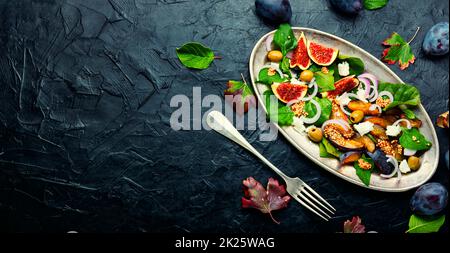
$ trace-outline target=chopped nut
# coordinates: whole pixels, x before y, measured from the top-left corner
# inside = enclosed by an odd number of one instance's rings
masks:
[[[296,103],[291,106],[291,109],[296,117],[300,117],[303,116],[307,117],[308,115],[309,114],[305,111],[304,110],[305,102],[303,101],[299,101],[301,102]]]
[[[276,70],[273,68],[269,68],[268,71],[268,75],[270,76],[274,76],[276,74]]]
[[[396,151],[394,149],[392,146],[392,145],[388,140],[384,140],[378,139],[376,146],[378,147],[387,155],[395,156]]]
[[[321,70],[321,72],[325,74],[329,73],[329,71],[327,67],[322,67]]]
[[[384,108],[391,103],[390,99],[389,98],[385,99],[381,98],[383,97],[378,97],[376,100],[376,104],[380,106],[382,108]]]
[[[363,159],[359,159],[358,162],[359,167],[364,170],[368,170],[372,168],[371,164]]]
[[[415,141],[417,140],[417,137],[416,136],[412,136],[412,140]]]

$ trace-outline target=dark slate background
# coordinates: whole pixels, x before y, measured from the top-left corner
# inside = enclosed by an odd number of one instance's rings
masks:
[[[174,108],[169,107],[170,98],[178,93],[192,96],[192,86],[200,86],[204,95],[213,94],[221,95],[228,79],[239,79],[241,71],[248,76],[248,61],[252,48],[260,37],[273,29],[254,15],[254,1],[214,0],[118,0],[16,1],[0,0],[0,211],[0,231],[93,232],[341,232],[343,221],[359,214],[368,229],[383,232],[405,232],[410,214],[408,203],[413,192],[399,193],[383,193],[371,191],[350,184],[317,167],[287,143],[282,136],[272,142],[259,142],[259,131],[242,131],[253,145],[288,174],[301,177],[339,209],[336,218],[328,223],[323,222],[293,201],[287,209],[274,214],[282,223],[278,225],[256,210],[241,209],[242,180],[250,175],[265,183],[274,174],[254,157],[216,133],[207,131],[172,131],[168,120]],[[417,57],[416,63],[403,72],[396,66],[390,66],[404,81],[414,83],[421,91],[423,103],[433,120],[448,108],[448,56],[431,59],[425,57],[419,48],[426,32],[435,22],[448,21],[449,10],[448,1],[408,1],[391,0],[386,8],[375,11],[364,11],[356,18],[346,18],[330,10],[325,0],[292,1],[293,15],[291,24],[319,29],[349,40],[376,56],[380,56],[383,48],[379,43],[395,30],[405,37],[411,37],[418,25],[423,28],[411,46]],[[189,41],[199,41],[213,48],[222,58],[205,71],[190,71],[181,66],[176,57],[175,48]],[[448,174],[443,155],[448,148],[448,130],[437,129],[441,150],[440,166],[432,180],[448,185]]]

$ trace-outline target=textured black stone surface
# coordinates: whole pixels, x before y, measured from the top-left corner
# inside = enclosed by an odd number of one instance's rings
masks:
[[[239,79],[241,73],[248,73],[248,60],[253,46],[261,36],[272,29],[254,15],[254,0],[237,1],[233,0],[118,0],[16,1],[0,0],[0,231],[99,232],[341,232],[343,221],[359,214],[368,229],[383,232],[405,232],[410,214],[408,203],[412,193],[383,193],[366,190],[346,182],[317,167],[287,143],[282,136],[272,142],[259,142],[259,131],[243,131],[244,135],[270,160],[284,169],[287,174],[300,176],[339,209],[336,218],[328,223],[323,222],[293,201],[287,209],[274,214],[282,223],[277,225],[256,210],[240,209],[241,181],[250,175],[265,183],[274,174],[254,157],[215,133],[207,131],[173,131],[168,121],[173,110],[169,105],[170,98],[177,94],[192,95],[192,86],[201,86],[203,95],[222,94],[228,79]],[[411,46],[417,57],[416,63],[403,72],[396,66],[390,66],[404,81],[414,83],[421,91],[423,103],[433,120],[442,112],[448,110],[449,56],[431,59],[425,57],[419,48],[427,30],[435,23],[449,19],[449,1],[390,1],[388,7],[375,11],[363,11],[357,18],[346,18],[330,10],[326,0],[309,1],[292,1],[293,12],[292,25],[319,29],[343,37],[378,57],[384,48],[379,44],[394,30],[409,38],[420,25],[422,29]],[[181,66],[175,55],[175,48],[189,41],[199,41],[213,48],[223,58],[204,71],[190,71]],[[448,185],[448,174],[443,155],[448,148],[448,131],[437,128],[441,151],[440,166],[432,180]]]

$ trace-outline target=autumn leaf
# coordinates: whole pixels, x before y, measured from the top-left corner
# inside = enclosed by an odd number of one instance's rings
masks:
[[[244,78],[241,73],[242,81],[238,81],[230,80],[227,84],[227,88],[224,92],[225,96],[225,100],[233,105],[234,109],[241,115],[248,111],[249,105],[256,106],[256,98],[251,87],[247,83]]]
[[[420,28],[418,27],[414,36],[407,42],[396,32],[392,33],[390,37],[384,40],[382,44],[388,47],[383,52],[382,56],[382,60],[390,64],[394,64],[398,62],[401,70],[406,69],[409,65],[414,63],[415,59],[416,59],[411,49],[410,44],[416,36]]]
[[[286,207],[291,197],[286,195],[286,191],[284,185],[279,185],[278,181],[272,178],[269,178],[267,190],[262,186],[260,182],[256,181],[253,177],[249,177],[243,181],[245,196],[246,197],[242,197],[242,208],[254,208],[259,210],[263,213],[268,213],[272,219],[275,223],[279,224],[272,215],[272,211],[281,209]]]
[[[349,220],[345,221],[344,224],[344,233],[365,233],[365,226],[361,224],[361,220],[359,216],[354,216],[351,221]]]

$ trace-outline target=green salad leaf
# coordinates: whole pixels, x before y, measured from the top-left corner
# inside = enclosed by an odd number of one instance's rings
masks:
[[[394,97],[394,101],[383,109],[386,110],[393,108],[397,106],[402,105],[414,107],[420,104],[420,94],[417,88],[413,86],[408,84],[396,83],[383,83],[383,82],[379,84],[378,90],[379,92],[383,91],[387,91],[391,93]]]
[[[177,56],[182,64],[188,68],[199,69],[207,69],[214,59],[214,53],[210,48],[206,47],[200,43],[195,42],[185,43],[182,47],[176,49]]]
[[[370,10],[374,10],[379,9],[385,6],[388,2],[388,0],[364,0],[363,2],[364,8]]]
[[[275,45],[279,47],[284,57],[290,51],[296,48],[298,43],[296,38],[289,24],[281,24],[275,33],[273,41]]]
[[[319,92],[323,92],[330,91],[335,89],[334,82],[334,70],[329,70],[326,74],[321,71],[318,71],[314,73],[314,77],[317,84],[319,88]]]
[[[292,75],[290,69],[290,62],[289,58],[285,57],[283,57],[282,62],[281,60],[279,66],[281,71],[285,74],[287,74],[289,78],[292,78]]]
[[[438,232],[442,225],[444,224],[445,220],[445,215],[441,215],[441,216],[435,219],[428,219],[420,217],[416,215],[412,215],[410,218],[409,223],[409,229],[405,232],[408,233],[427,233]]]
[[[313,99],[318,102],[321,108],[321,115],[319,119],[313,124],[320,127],[326,120],[328,120],[331,114],[332,108],[332,103],[329,99],[325,98],[321,98],[315,97]],[[308,102],[305,103],[304,110],[308,113],[308,117],[310,118],[315,116],[317,112],[316,106],[312,103],[308,101]]]
[[[365,72],[365,67],[364,63],[361,59],[357,57],[353,57],[345,55],[339,54],[338,57],[338,63],[347,62],[349,65],[349,69],[350,75],[359,75]],[[337,68],[337,64],[336,66],[336,70],[334,71],[338,72]]]
[[[266,90],[263,94],[265,97],[265,99],[268,117],[272,122],[277,123],[281,126],[283,126],[292,125],[294,118],[294,114],[290,107],[283,104],[279,102],[279,101],[276,97],[271,90]],[[276,105],[271,103],[273,103],[274,102],[278,104]]]
[[[341,154],[341,152],[336,148],[325,138],[323,138],[321,142],[319,147],[320,153],[320,157],[328,158],[332,157],[339,158],[339,157]]]
[[[246,105],[245,104],[248,100],[250,96],[254,96],[253,88],[246,83],[247,82],[241,81],[229,80],[228,85],[228,89],[224,90],[225,94],[241,95],[242,105]]]
[[[400,108],[409,120],[410,119],[415,119],[416,117],[415,113],[411,110],[407,108],[403,108],[402,106],[399,106]]]
[[[321,69],[322,67],[313,62],[309,68],[307,69],[313,72],[321,71]]]
[[[278,72],[275,72],[275,74],[271,76],[268,74],[269,70],[269,68],[264,68],[260,70],[258,77],[257,83],[261,83],[263,84],[270,85],[274,83],[279,83],[287,81],[287,79],[283,77],[282,78]]]
[[[431,148],[432,144],[432,143],[425,138],[420,132],[417,128],[413,128],[409,129],[402,127],[402,134],[400,138],[399,137],[399,141],[402,147],[413,150],[427,150]]]
[[[364,153],[360,159],[362,159],[367,162],[371,164],[371,169],[367,169],[367,170],[361,168],[359,165],[358,161],[356,161],[354,162],[354,166],[357,175],[363,183],[367,186],[369,186],[371,177],[372,171],[375,166],[373,161],[370,157],[366,157]]]

